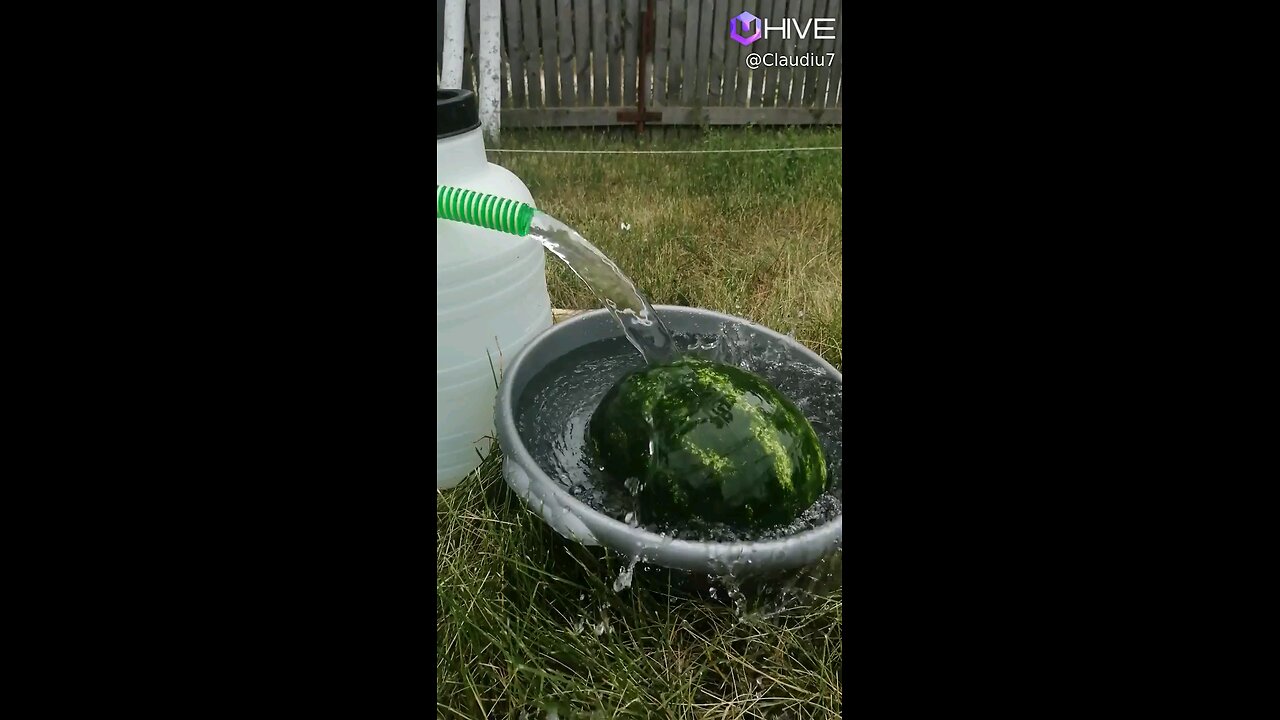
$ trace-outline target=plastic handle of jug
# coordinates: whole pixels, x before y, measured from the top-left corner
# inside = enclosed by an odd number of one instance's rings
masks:
[[[437,185],[437,218],[458,222],[520,236],[528,235],[535,209],[524,203],[488,194],[460,188]]]

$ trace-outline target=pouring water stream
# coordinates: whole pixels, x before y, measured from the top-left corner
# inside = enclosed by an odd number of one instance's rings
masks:
[[[655,365],[678,360],[681,356],[667,329],[644,295],[616,264],[572,228],[527,204],[461,188],[437,185],[437,217],[536,240],[548,251],[565,263],[598,297],[619,324],[627,338],[641,354],[647,364]]]
[[[546,250],[560,259],[583,281],[602,302],[622,328],[625,335],[641,354],[648,365],[668,363],[680,359],[680,352],[672,340],[671,335],[644,295],[628,277],[603,253],[574,230],[547,214],[536,211],[530,222],[528,236],[540,242]]]

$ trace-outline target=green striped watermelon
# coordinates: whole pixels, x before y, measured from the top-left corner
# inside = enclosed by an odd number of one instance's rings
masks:
[[[789,523],[815,502],[828,486],[825,459],[814,430],[801,411],[762,379],[738,368],[687,357],[672,364],[649,367],[625,377],[609,391],[591,418],[588,434],[594,454],[606,473],[617,481],[638,480],[641,510],[646,521],[706,521],[753,528]]]

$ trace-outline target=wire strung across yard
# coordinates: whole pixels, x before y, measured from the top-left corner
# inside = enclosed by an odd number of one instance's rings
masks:
[[[727,153],[753,153],[807,151],[842,150],[842,146],[832,146],[830,147],[800,147],[778,148],[699,150],[549,150],[527,149],[486,149],[486,152],[558,154],[704,154]]]

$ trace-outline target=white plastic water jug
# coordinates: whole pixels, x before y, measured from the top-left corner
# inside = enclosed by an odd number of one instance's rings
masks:
[[[494,434],[493,415],[498,381],[505,366],[535,336],[553,324],[545,276],[544,250],[537,241],[437,218],[437,489],[453,488],[481,463],[477,451],[487,452]],[[474,93],[464,90],[437,90],[437,184],[461,187],[533,204],[529,190],[511,171],[487,162]]]

